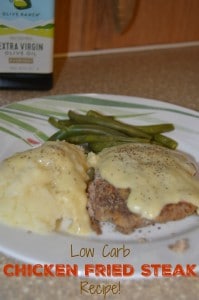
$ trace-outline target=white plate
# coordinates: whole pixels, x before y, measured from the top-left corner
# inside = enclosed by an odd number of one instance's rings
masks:
[[[193,216],[180,221],[159,224],[140,229],[129,235],[123,235],[113,231],[111,227],[106,227],[106,231],[100,236],[93,235],[86,238],[55,233],[44,236],[5,226],[0,225],[0,251],[10,256],[28,263],[35,264],[39,263],[56,264],[62,263],[67,264],[78,264],[79,275],[84,276],[84,264],[132,264],[136,272],[130,278],[142,278],[141,269],[142,264],[171,264],[173,268],[177,264],[185,265],[199,263],[198,243],[199,227],[199,217]],[[14,103],[0,108],[0,136],[1,146],[0,161],[18,151],[22,151],[43,142],[45,135],[50,135],[57,130],[47,123],[48,115],[64,117],[69,109],[84,111],[91,109],[118,116],[124,122],[136,124],[149,124],[171,122],[175,124],[175,130],[167,135],[179,141],[179,149],[189,154],[199,163],[199,113],[185,108],[154,100],[123,96],[91,94],[65,95],[33,99]],[[188,243],[188,248],[180,253],[171,250],[169,246],[184,240]],[[130,253],[125,257],[121,249],[117,257],[106,256],[111,249],[123,247],[130,249]],[[94,257],[73,256],[78,254],[81,248],[94,248]],[[12,131],[16,136],[10,135]],[[29,145],[24,141],[29,140]],[[18,123],[19,119],[23,124]],[[73,249],[71,254],[71,244]],[[105,246],[105,252],[102,251]]]

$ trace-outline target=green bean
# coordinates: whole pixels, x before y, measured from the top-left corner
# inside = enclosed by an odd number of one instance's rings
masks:
[[[162,124],[147,125],[139,126],[140,125],[136,126],[141,130],[149,134],[153,134],[152,135],[166,132],[173,131],[175,129],[173,124],[169,123],[166,123]]]
[[[164,124],[146,125],[141,125],[143,126],[137,125],[133,125],[146,133],[151,134],[155,134],[172,131],[174,130],[174,125],[171,123],[164,123]],[[106,116],[98,112],[91,110],[89,110],[86,115],[88,116],[100,118],[110,118],[114,119],[116,117],[107,115]]]
[[[96,153],[100,152],[101,150],[105,148],[122,144],[135,143],[149,143],[149,140],[144,139],[140,138],[130,138],[111,136],[104,136],[98,135],[100,136],[92,135],[84,135],[86,136],[80,135],[82,136],[77,136],[67,137],[66,141],[74,144],[83,146],[85,148],[87,152],[92,151]]]
[[[53,117],[49,117],[48,122],[53,126],[59,129],[63,128],[63,125],[60,124],[59,120]]]
[[[120,145],[122,144],[126,144],[126,142],[118,141],[114,141],[110,142],[101,142],[89,143],[90,152],[91,151],[95,152],[93,153],[98,153],[104,149],[105,148],[107,148]]]
[[[141,138],[128,137],[120,136],[103,135],[99,135],[91,134],[89,135],[82,135],[70,136],[66,137],[66,141],[68,141],[75,144],[94,143],[99,142],[97,143],[106,142],[113,142],[118,141],[128,143],[149,143],[150,140]]]
[[[77,125],[73,125],[66,127],[61,128],[61,130],[49,138],[49,140],[57,140],[55,139],[63,140],[71,136],[84,135],[88,134],[103,135],[122,136],[124,136],[125,138],[126,135],[122,133],[112,129],[97,125],[75,124]]]
[[[59,130],[59,131],[52,135],[48,140],[52,141],[59,140],[65,140],[72,143],[76,144],[91,143],[112,143],[110,144],[121,142],[130,143],[134,142],[141,143],[148,143],[152,141],[148,139],[124,136],[120,136],[105,134],[103,135],[99,133],[97,135],[96,132],[87,132],[87,134],[84,133],[86,132],[81,132],[81,134],[78,134],[78,132],[73,132],[66,130]],[[178,145],[176,141],[168,137],[158,134],[154,136],[153,142],[171,149],[176,149]]]
[[[100,117],[104,117],[104,115],[100,113],[93,110],[90,110],[85,114],[90,117],[95,117],[99,118]],[[111,115],[106,115],[107,118],[115,119],[115,116]]]
[[[155,143],[156,143],[165,147],[175,150],[177,148],[178,144],[177,142],[169,137],[159,134],[155,135],[154,134],[154,139]]]
[[[51,140],[65,140],[71,143],[82,145],[89,149],[89,148],[93,151],[98,152],[105,147],[109,147],[113,145],[117,145],[123,143],[151,143],[161,145],[172,149],[176,149],[178,145],[176,141],[162,134],[162,133],[174,130],[174,125],[170,123],[157,124],[151,125],[129,125],[116,120],[114,116],[104,115],[91,109],[84,115],[71,110],[68,113],[68,119],[57,119],[54,117],[49,117],[49,122],[55,127],[60,129],[48,139]]]
[[[98,125],[90,124],[77,124],[67,127],[68,134],[69,133],[71,133],[71,135],[91,134],[95,134],[98,135],[100,134],[105,135],[128,136],[123,133],[118,131],[111,128],[106,128],[108,127]]]
[[[125,124],[110,118],[102,117],[98,118],[91,116],[90,117],[88,116],[82,115],[70,110],[68,113],[70,119],[76,122],[81,124],[83,123],[100,125],[109,127],[110,128],[115,129],[128,135],[132,137],[139,137],[151,139],[151,135],[148,134],[137,128],[136,127],[136,126]]]
[[[67,130],[63,129],[60,130],[55,133],[56,134],[51,135],[48,139],[49,141],[64,140],[68,137],[68,133]]]
[[[59,129],[64,129],[64,128],[73,124],[74,124],[71,120],[67,119],[61,120],[63,119],[57,119],[54,117],[50,116],[48,120],[49,123],[55,127]]]
[[[58,122],[59,124],[65,127],[67,127],[74,124],[75,123],[68,119],[60,119]]]
[[[143,126],[137,125],[133,125],[146,133],[151,134],[156,134],[170,131],[174,130],[174,125],[171,123],[164,123],[164,124],[146,125],[141,125]],[[98,112],[91,110],[89,110],[86,115],[91,117],[102,118],[110,118],[115,119],[115,116],[104,115]]]

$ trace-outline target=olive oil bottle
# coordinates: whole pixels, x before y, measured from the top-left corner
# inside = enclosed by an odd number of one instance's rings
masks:
[[[39,89],[46,90],[51,88],[53,84],[53,55],[54,33],[54,12],[55,0],[0,0],[0,88],[14,89]]]

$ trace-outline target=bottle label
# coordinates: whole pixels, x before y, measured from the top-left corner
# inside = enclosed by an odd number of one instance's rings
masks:
[[[54,0],[0,0],[0,73],[42,73],[44,74],[51,73],[53,68],[53,51],[54,29]]]

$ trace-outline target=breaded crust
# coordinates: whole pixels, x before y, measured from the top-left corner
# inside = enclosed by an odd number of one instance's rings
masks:
[[[88,201],[87,208],[90,218],[92,227],[99,235],[101,232],[100,222],[108,221],[115,225],[117,230],[123,233],[128,234],[135,230],[137,228],[144,227],[151,224],[156,223],[164,223],[170,221],[182,219],[196,212],[197,207],[185,201],[181,201],[177,204],[169,204],[164,207],[161,212],[159,216],[153,220],[149,220],[141,217],[140,215],[133,213],[128,209],[127,204],[127,200],[130,190],[128,189],[119,189],[110,184],[105,180],[102,179],[98,173],[96,173],[94,178],[88,185]]]

